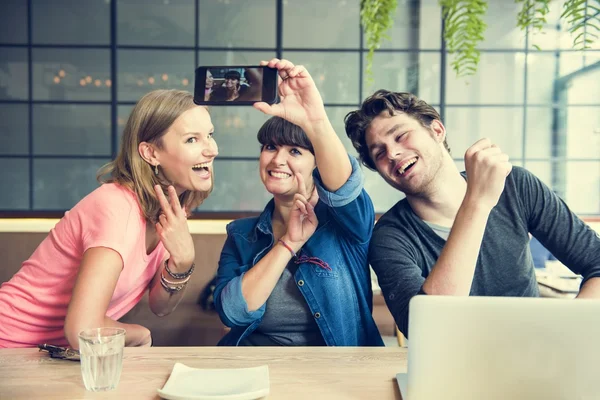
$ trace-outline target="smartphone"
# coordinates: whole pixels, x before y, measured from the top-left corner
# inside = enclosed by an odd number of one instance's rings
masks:
[[[278,69],[262,66],[201,66],[196,69],[195,74],[194,103],[198,105],[251,105],[257,102],[265,102],[272,105],[278,101],[277,91],[278,87]]]

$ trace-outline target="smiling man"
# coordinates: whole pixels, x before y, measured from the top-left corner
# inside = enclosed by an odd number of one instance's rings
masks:
[[[569,210],[566,204],[535,176],[523,168],[513,167],[505,153],[488,139],[481,139],[468,149],[465,155],[466,171],[461,173],[456,167],[446,141],[446,130],[436,109],[411,94],[380,90],[365,100],[359,110],[349,113],[345,120],[347,133],[365,166],[378,172],[386,182],[407,195],[380,218],[374,230],[369,251],[369,261],[376,273],[387,304],[400,330],[408,337],[408,303],[416,294],[439,295],[469,295],[533,297],[539,295],[529,244],[529,232],[574,272],[584,277],[579,297],[600,297],[600,239],[594,231]]]

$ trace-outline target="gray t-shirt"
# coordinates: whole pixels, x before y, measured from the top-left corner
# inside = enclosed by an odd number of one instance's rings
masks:
[[[267,301],[264,315],[258,328],[247,337],[240,342],[240,346],[324,346],[325,342],[304,297],[297,286],[294,275],[298,267],[292,260],[285,269]]]
[[[430,222],[424,221],[433,231],[435,233],[439,236],[444,240],[447,241],[448,238],[451,230],[451,228],[446,227],[436,224]]]
[[[523,168],[515,167],[507,178],[504,190],[497,205],[493,208],[488,219],[474,275],[470,295],[535,297],[539,295],[529,244],[529,231],[564,264],[576,273],[584,276],[584,282],[591,277],[600,277],[600,237],[588,226],[569,210],[566,204],[536,177]],[[413,212],[408,202],[406,199],[400,201],[380,218],[374,229],[369,251],[369,262],[376,273],[387,304],[399,328],[404,334],[408,335],[408,306],[411,298],[422,292],[422,287],[436,262],[446,242]]]

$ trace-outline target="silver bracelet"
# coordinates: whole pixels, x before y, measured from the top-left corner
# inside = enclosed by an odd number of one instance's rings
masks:
[[[164,278],[161,273],[160,282],[161,284],[164,289],[170,294],[172,294],[180,291],[185,288],[186,284],[177,285],[175,286],[171,286],[166,282]]]
[[[169,285],[174,286],[187,284],[191,277],[192,276],[189,276],[186,278],[180,281],[172,281],[165,278],[161,271],[161,279],[166,283]]]

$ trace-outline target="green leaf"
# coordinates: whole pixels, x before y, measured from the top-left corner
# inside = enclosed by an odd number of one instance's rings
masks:
[[[547,23],[547,15],[550,10],[549,6],[550,0],[516,0],[515,3],[523,3],[523,5],[517,16],[517,25],[526,35],[529,30],[538,32],[542,30]],[[533,47],[540,48],[536,44],[532,44]]]
[[[361,23],[365,35],[368,52],[366,58],[366,62],[365,71],[368,83],[372,82],[372,63],[375,50],[379,48],[384,40],[389,40],[387,33],[393,25],[393,19],[396,9],[398,0],[361,0],[360,5],[360,11]]]
[[[582,50],[592,47],[590,46],[599,36],[590,30],[593,29],[600,31],[597,26],[600,22],[600,17],[598,13],[599,8],[591,3],[600,3],[598,0],[564,0],[562,13],[560,18],[567,21],[567,29],[573,37],[573,47]]]
[[[448,52],[452,54],[452,58],[451,65],[458,77],[466,76],[475,74],[479,63],[480,53],[477,48],[479,43],[484,39],[483,35],[487,27],[486,23],[482,20],[487,10],[487,1],[483,0],[439,0],[439,3],[442,8],[442,14],[445,23],[444,38],[447,44]]]

